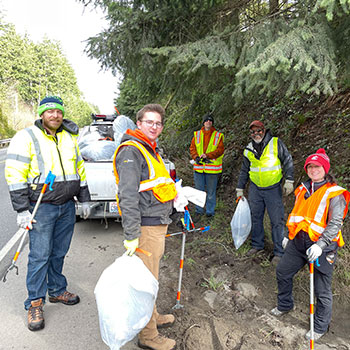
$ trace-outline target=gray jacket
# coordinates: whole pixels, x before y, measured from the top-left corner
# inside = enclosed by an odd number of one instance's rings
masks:
[[[131,240],[139,237],[141,233],[140,226],[154,226],[164,224],[170,224],[171,220],[169,217],[172,212],[173,205],[173,201],[162,203],[156,199],[152,191],[139,192],[139,188],[140,182],[149,178],[148,166],[146,161],[140,151],[135,146],[124,146],[119,151],[116,157],[116,168],[119,178],[118,191],[119,203],[122,214],[122,224],[126,240]],[[156,155],[150,145],[134,136],[129,134],[124,134],[120,143],[130,140],[134,140],[140,142],[156,159]]]

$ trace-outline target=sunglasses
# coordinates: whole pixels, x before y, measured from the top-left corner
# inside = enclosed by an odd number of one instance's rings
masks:
[[[264,130],[262,129],[258,129],[254,130],[250,130],[250,134],[254,135],[252,134],[258,134],[263,133]]]

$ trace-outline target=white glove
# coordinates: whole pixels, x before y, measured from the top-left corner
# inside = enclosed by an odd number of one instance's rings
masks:
[[[83,219],[86,220],[89,216],[91,214],[91,210],[90,206],[88,202],[84,202],[83,204],[82,202],[82,207]]]
[[[283,187],[283,191],[285,195],[288,195],[293,192],[294,188],[293,183],[294,185],[294,181],[290,180],[285,180],[285,183]]]
[[[243,197],[244,195],[244,190],[239,188],[236,188],[236,199],[240,197]]]
[[[174,200],[174,208],[175,208],[177,212],[184,212],[185,208],[188,204],[188,201],[184,194],[184,192],[182,186],[182,179],[178,180],[180,181],[175,182],[175,186],[177,193],[177,194]]]
[[[307,249],[306,253],[308,257],[309,262],[313,262],[314,261],[320,256],[321,256],[322,252],[322,248],[318,245],[317,244],[313,244],[309,249]]]
[[[17,223],[20,228],[24,228],[25,230],[28,226],[29,231],[30,230],[32,229],[32,225],[31,214],[29,211],[30,210],[28,210],[18,213],[17,218]],[[35,222],[35,220],[32,221]]]
[[[289,241],[290,240],[286,237],[284,237],[282,241],[282,246],[285,251],[287,245]]]

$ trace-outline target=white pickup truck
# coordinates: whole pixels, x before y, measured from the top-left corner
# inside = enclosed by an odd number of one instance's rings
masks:
[[[80,131],[78,139],[79,146],[85,162],[85,167],[88,185],[91,197],[91,202],[89,202],[91,207],[91,213],[89,218],[94,219],[104,219],[107,226],[107,219],[111,218],[120,222],[120,216],[118,212],[115,195],[116,191],[116,184],[113,169],[113,161],[112,157],[114,153],[113,151],[118,146],[114,141],[113,122],[119,116],[115,115],[98,115],[92,114],[93,121],[90,125],[85,127]],[[95,149],[104,142],[107,147],[106,159],[87,153],[85,146]],[[176,174],[175,165],[167,159],[163,158],[165,164],[171,177],[175,180]],[[101,137],[98,141],[94,141],[87,145],[83,140],[89,140],[89,135],[98,132]],[[76,217],[78,221],[82,216],[82,212],[81,203],[76,202]]]

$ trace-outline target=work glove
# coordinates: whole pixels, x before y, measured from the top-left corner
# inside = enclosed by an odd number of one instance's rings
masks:
[[[284,186],[283,187],[283,191],[285,195],[288,195],[293,192],[294,188],[293,183],[294,185],[294,181],[292,180],[285,180]]]
[[[90,206],[88,202],[84,202],[83,204],[82,202],[82,207],[83,219],[86,220],[89,216],[91,214],[91,210]]]
[[[196,164],[200,164],[202,160],[199,156],[195,158],[195,160]]]
[[[139,238],[136,238],[132,240],[124,240],[124,246],[127,251],[126,252],[127,255],[132,256],[135,252],[138,247],[139,243]]]
[[[289,241],[290,240],[286,237],[284,237],[282,241],[282,247],[285,251],[287,245]]]
[[[239,188],[236,188],[236,200],[237,200],[241,199],[244,195],[244,190]]]
[[[309,262],[313,262],[314,261],[320,256],[321,256],[322,252],[322,248],[318,245],[317,244],[313,244],[306,252]]]
[[[32,229],[32,225],[31,214],[29,211],[30,210],[26,210],[17,214],[17,223],[19,227],[25,229],[28,227],[29,231],[30,230]],[[34,223],[37,221],[33,220]]]

